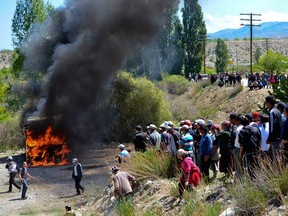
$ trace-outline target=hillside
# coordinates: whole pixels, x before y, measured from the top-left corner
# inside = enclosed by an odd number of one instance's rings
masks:
[[[201,83],[192,83],[189,91],[182,95],[181,96],[177,96],[166,94],[166,97],[170,104],[172,112],[173,112],[175,117],[179,119],[186,119],[186,118],[194,120],[198,118],[202,117],[206,119],[212,119],[214,122],[219,123],[224,120],[228,119],[230,113],[233,112],[244,114],[249,112],[259,110],[258,104],[262,106],[266,96],[269,94],[267,89],[255,90],[249,91],[249,88],[240,86],[232,87],[223,87],[221,88],[216,85],[210,85],[208,81],[206,83],[205,81]]]
[[[238,65],[249,65],[250,63],[250,41],[236,40],[232,41],[225,41],[225,42],[227,46],[231,61],[232,61],[234,65],[237,65],[237,61],[238,61]],[[288,39],[279,40],[273,39],[269,39],[267,44],[265,40],[254,40],[253,43],[253,53],[258,47],[260,50],[262,55],[266,54],[267,48],[275,52],[278,52],[286,56],[288,56]],[[206,65],[209,66],[214,66],[214,64],[216,60],[215,50],[217,42],[209,42],[207,43],[206,52]]]
[[[266,23],[261,23],[261,27],[254,27],[253,32],[253,37],[256,38],[264,38],[283,39],[288,38],[288,22],[264,22]],[[217,39],[217,38],[233,40],[236,38],[242,39],[246,37],[247,38],[251,37],[250,36],[250,27],[246,26],[243,27],[238,29],[225,29],[211,34],[207,34],[209,35],[211,39]]]

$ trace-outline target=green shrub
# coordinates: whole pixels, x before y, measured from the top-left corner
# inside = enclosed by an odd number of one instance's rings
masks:
[[[19,116],[15,116],[17,117],[7,117],[4,122],[3,121],[0,125],[0,151],[5,151],[11,149],[18,149],[25,146],[24,137],[22,129],[19,126]]]
[[[134,135],[133,130],[136,125],[147,125],[147,123],[151,121],[156,125],[160,125],[165,120],[171,119],[171,113],[169,110],[168,105],[163,96],[163,92],[156,87],[155,84],[145,78],[134,78],[126,72],[122,72],[118,74],[113,83],[112,91],[110,96],[109,105],[110,109],[113,114],[113,122],[110,124],[112,132],[109,135],[113,134],[117,141],[131,141]]]
[[[163,83],[168,93],[176,95],[180,95],[186,92],[187,91],[190,84],[189,80],[187,80],[184,76],[174,75],[165,74],[164,76],[163,74]]]
[[[162,213],[162,208],[160,207],[152,207],[154,208],[150,208],[142,214],[141,215],[142,216],[160,216],[164,215]],[[140,216],[140,213],[139,215]]]
[[[208,203],[204,201],[202,197],[198,194],[194,192],[186,192],[185,190],[184,194],[184,198],[187,203],[184,205],[183,205],[181,209],[182,213],[181,215],[186,216],[186,215],[193,216],[217,216],[221,213],[222,209],[222,207],[221,203],[218,202],[214,203]]]
[[[269,197],[269,190],[265,190],[267,189],[259,182],[254,182],[250,179],[246,179],[244,178],[241,182],[237,182],[237,184],[233,185],[229,190],[235,200],[236,205],[244,212],[245,212],[245,215],[261,215],[265,212],[267,203],[268,203]]]
[[[121,199],[117,205],[117,207],[116,211],[118,216],[134,216],[136,215],[136,211],[134,206],[132,202],[132,200],[128,199],[129,200],[123,199],[122,201]]]
[[[147,151],[143,153],[141,152],[137,152],[131,159],[129,163],[125,164],[126,167],[132,175],[133,175],[139,180],[152,179],[150,178],[156,179],[160,177],[165,178],[171,178],[177,176],[179,172],[179,166],[176,157],[172,155],[164,153],[160,153],[152,148]]]
[[[236,95],[242,91],[244,87],[241,85],[236,85],[230,93],[229,95],[229,99],[231,99],[235,97]]]

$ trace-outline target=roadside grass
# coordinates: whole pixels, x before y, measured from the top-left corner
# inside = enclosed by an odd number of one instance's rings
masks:
[[[120,201],[118,202],[120,203],[117,203],[116,211],[118,216],[135,216],[136,214],[136,210],[133,203],[132,204],[132,200],[128,200],[124,199]]]
[[[179,166],[176,157],[172,155],[167,154],[164,152],[155,151],[152,147],[145,152],[137,152],[131,159],[129,163],[125,164],[125,168],[140,181],[143,180],[148,179],[171,178],[176,176],[179,172]]]
[[[63,208],[59,209],[61,208],[51,208],[49,209],[45,209],[40,211],[36,209],[28,209],[20,213],[19,215],[24,216],[33,216],[42,215],[57,216],[61,216],[65,214],[65,209]]]
[[[244,89],[243,85],[236,85],[230,93],[229,95],[229,99],[232,99],[233,98],[238,94]]]
[[[236,205],[243,211],[245,215],[263,215],[267,208],[267,206],[272,204],[276,205],[280,205],[287,204],[286,198],[288,190],[288,167],[275,168],[269,158],[266,158],[260,161],[259,166],[255,171],[256,178],[252,178],[248,177],[244,178],[229,188],[229,191],[235,200]]]
[[[196,193],[192,191],[193,192],[187,192],[185,191],[183,195],[183,197],[186,202],[182,207],[181,205],[181,215],[186,216],[186,215],[193,216],[219,216],[219,215],[222,211],[222,205],[220,202],[210,203],[203,201],[203,198]]]

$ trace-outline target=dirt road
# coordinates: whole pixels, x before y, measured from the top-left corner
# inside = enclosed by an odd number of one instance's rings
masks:
[[[7,193],[8,189],[8,180],[9,178],[7,169],[5,169],[6,159],[9,153],[0,153],[0,216],[37,215],[64,215],[65,209],[64,210],[65,205],[70,205],[75,209],[77,209],[85,204],[93,202],[97,196],[102,194],[103,188],[108,185],[108,181],[110,176],[110,170],[107,164],[112,165],[110,166],[117,164],[114,156],[118,153],[117,149],[96,150],[92,150],[82,158],[79,158],[79,162],[82,163],[84,174],[85,175],[81,183],[85,188],[85,192],[77,197],[73,179],[72,178],[72,166],[68,165],[56,167],[33,167],[29,168],[29,172],[35,178],[32,180],[28,179],[29,186],[27,194],[28,198],[27,200],[20,200],[21,195],[17,188],[13,187],[13,193]],[[19,166],[23,160],[23,151],[12,154]],[[16,181],[20,184],[20,180],[17,175]],[[78,209],[77,215],[82,215]]]

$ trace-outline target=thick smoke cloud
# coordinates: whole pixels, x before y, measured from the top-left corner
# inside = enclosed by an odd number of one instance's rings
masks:
[[[160,25],[160,17],[166,1],[164,0],[67,0],[64,7],[56,10],[43,25],[34,27],[33,33],[23,48],[26,59],[25,66],[29,71],[43,71],[46,76],[39,97],[39,104],[34,115],[46,116],[51,120],[56,116],[61,116],[61,126],[69,136],[70,144],[82,143],[88,143],[106,123],[101,113],[97,112],[99,106],[106,97],[106,90],[117,71],[136,47],[147,43],[156,35]]]

